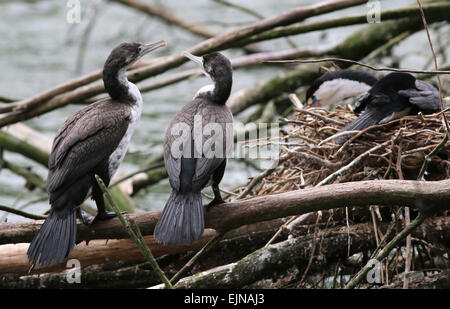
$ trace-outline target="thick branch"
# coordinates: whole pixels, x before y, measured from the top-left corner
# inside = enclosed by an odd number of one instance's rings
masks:
[[[429,212],[450,208],[450,178],[449,180],[424,182],[395,180],[368,181],[341,183],[265,196],[218,205],[207,212],[205,219],[205,226],[220,231],[227,231],[241,226],[258,222],[316,211],[342,207],[380,205],[388,206],[403,205]],[[83,240],[117,238],[128,238],[128,234],[123,229],[117,218],[97,223],[93,226],[78,224],[78,240]],[[29,242],[40,227],[42,221],[14,223],[0,223],[0,244]],[[151,235],[155,225],[161,214],[160,210],[127,215],[137,223],[143,235]]]
[[[306,265],[310,259],[312,244],[315,236],[309,235],[308,236],[295,238],[262,248],[248,255],[237,262],[226,265],[220,266],[180,280],[174,287],[191,289],[196,288],[241,288],[256,281],[269,277],[276,273],[279,273],[295,265]],[[321,254],[331,259],[340,257],[347,256],[347,251],[346,244],[348,240],[348,232],[346,227],[338,227],[319,233],[321,248]],[[373,232],[373,226],[369,223],[353,225],[350,232],[352,240],[350,255],[359,252],[373,248],[376,244]],[[430,220],[429,226],[436,226],[446,222],[448,227],[448,220],[440,218],[436,218],[436,223]],[[420,238],[426,233],[418,232]],[[442,229],[437,233],[443,236]],[[159,285],[154,288],[163,288],[163,285]],[[384,223],[384,228],[388,225]],[[322,259],[322,264],[325,260],[326,259]]]

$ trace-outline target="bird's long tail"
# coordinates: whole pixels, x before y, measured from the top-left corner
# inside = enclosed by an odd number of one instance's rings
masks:
[[[76,239],[77,224],[76,223],[76,211],[73,207],[72,209],[60,211],[56,211],[52,209],[39,231],[32,241],[27,252],[29,260],[32,264],[49,264],[58,262],[64,259],[75,245]]]
[[[181,193],[173,190],[164,208],[162,215],[156,225],[154,232],[154,236],[158,242],[165,244],[172,243],[173,245],[184,242],[191,243],[202,235],[204,228],[204,222],[202,198],[200,192],[193,192]]]
[[[345,131],[362,130],[378,123],[382,120],[383,116],[375,110],[373,111],[364,111],[353,121],[341,129],[338,133],[344,132]],[[334,140],[336,143],[341,144],[345,143],[352,135],[345,135],[335,138]]]

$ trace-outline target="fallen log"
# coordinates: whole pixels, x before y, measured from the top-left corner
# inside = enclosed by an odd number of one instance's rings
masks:
[[[159,279],[142,260],[139,254],[135,256],[136,250],[132,249],[133,255],[128,256],[120,262],[89,266],[81,259],[82,268],[80,280],[80,285],[67,282],[67,270],[64,263],[60,265],[60,269],[54,268],[51,273],[43,273],[36,275],[38,271],[34,270],[31,275],[22,276],[20,273],[0,275],[0,288],[135,288],[141,288],[151,286],[159,283]],[[315,255],[308,273],[313,276],[326,268],[330,269],[330,277],[334,272],[334,265],[337,260],[345,260],[348,256],[347,248],[348,238],[350,234],[352,252],[375,249],[376,243],[373,223],[362,223],[350,226],[350,231],[344,226],[326,228],[322,226],[318,235],[321,250]],[[201,259],[195,269],[195,273],[209,271],[218,265],[228,264],[243,259],[250,253],[261,248],[277,227],[283,223],[280,219],[248,226],[232,231],[220,242],[216,246],[206,259]],[[450,241],[450,217],[437,217],[426,220],[420,228],[413,232],[413,236],[427,243],[443,248],[447,247]],[[312,225],[297,227],[295,235],[297,240],[303,239],[304,245],[298,252],[295,265],[287,267],[297,267],[299,273],[303,272],[310,257],[311,246],[314,240],[311,233]],[[187,253],[170,258],[170,257],[160,259],[159,264],[166,274],[171,275],[184,264],[191,254]],[[379,222],[378,230],[385,232],[390,222]],[[359,268],[363,260],[358,263],[347,266],[347,270],[353,273],[355,268]],[[109,244],[100,243],[103,248]],[[27,270],[28,265],[24,265],[22,269]],[[208,234],[213,230],[207,230]],[[401,221],[397,221],[400,226]]]
[[[450,208],[450,180],[431,182],[391,180],[354,182],[328,185],[309,189],[300,190],[237,201],[216,206],[206,213],[205,222],[206,228],[212,228],[223,233],[242,226],[250,224],[293,215],[298,215],[315,211],[350,206],[368,206],[376,204],[385,206],[404,205],[429,213]],[[182,245],[173,247],[175,251],[155,243],[151,236],[155,225],[161,214],[160,210],[142,213],[126,215],[135,221],[143,235],[147,235],[146,241],[150,241],[149,245],[153,253],[162,250],[166,253],[183,252],[187,250],[194,250],[205,244],[210,238],[207,233],[191,247]],[[78,241],[98,239],[94,244],[99,244],[106,241],[101,239],[121,239],[129,237],[117,218],[107,221],[98,223],[93,226],[78,225]],[[0,243],[5,244],[30,242],[38,230],[43,220],[20,223],[0,223]],[[131,240],[127,239],[122,241],[114,240],[106,247],[98,250],[106,250],[102,253],[103,263],[116,256],[117,260],[129,258],[133,248],[137,250]],[[18,250],[9,261],[6,257],[0,257],[0,261],[6,261],[6,266],[0,272],[11,270],[15,261],[22,265],[26,262],[26,252],[28,244],[0,246],[0,253]],[[101,263],[94,258],[98,253],[97,246],[92,250],[82,243],[68,257],[88,260],[92,255],[95,263]],[[21,260],[16,256],[22,256]]]
[[[293,191],[241,200],[215,206],[205,214],[205,227],[224,232],[246,225],[263,221],[322,210],[353,206],[369,206],[373,205],[388,206],[404,205],[425,212],[433,212],[450,209],[450,179],[439,181],[382,180],[341,183],[313,188]],[[81,223],[78,224],[78,241],[98,239],[119,239],[128,238],[128,234],[123,229],[118,219],[117,218],[106,221],[99,222],[92,226],[87,226]],[[18,223],[0,223],[0,244],[19,243],[30,242],[44,221],[33,221]],[[152,235],[154,227],[160,216],[162,211],[151,211],[125,215],[135,221],[143,235]]]
[[[314,237],[310,235],[295,238],[262,248],[252,253],[235,263],[220,266],[180,280],[174,287],[183,289],[222,288],[241,288],[256,281],[269,277],[276,273],[279,273],[293,266],[298,265],[302,268],[307,264],[310,258],[313,239]],[[332,229],[319,233],[321,248],[321,254],[331,259],[347,255],[347,247],[348,237],[351,237],[350,255],[376,247],[372,224],[365,223],[352,226],[350,228],[342,227]],[[432,218],[421,228],[412,233],[420,237],[430,237],[429,233],[448,241],[448,232],[450,221],[447,217]],[[319,259],[318,264],[324,264],[325,259]],[[152,288],[165,288],[161,284]]]

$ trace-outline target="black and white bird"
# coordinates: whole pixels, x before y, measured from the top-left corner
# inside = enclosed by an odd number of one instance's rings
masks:
[[[91,104],[80,110],[66,120],[57,133],[53,143],[48,165],[49,171],[47,181],[47,190],[51,207],[51,211],[30,245],[27,254],[32,265],[56,263],[64,259],[75,246],[77,226],[76,219],[77,214],[87,224],[92,223],[92,218],[81,211],[80,205],[91,193],[99,212],[93,221],[111,218],[116,214],[106,211],[102,192],[95,179],[95,174],[99,175],[107,186],[124,157],[142,110],[143,100],[137,86],[127,80],[126,70],[144,55],[167,44],[163,40],[152,44],[130,43],[123,43],[112,50],[104,65],[103,72],[103,79],[104,85],[110,97]]]
[[[338,133],[346,131],[358,130],[362,130],[373,125],[385,123],[398,118],[408,115],[414,115],[420,112],[427,114],[438,112],[440,108],[439,92],[431,85],[425,82],[418,80],[412,75],[408,73],[398,72],[393,72],[383,77],[366,93],[360,96],[356,101],[354,110],[359,116],[353,121],[340,130]],[[348,138],[348,136],[340,136],[334,140],[339,144],[343,144]]]
[[[178,244],[184,242],[190,244],[202,235],[204,228],[204,211],[202,201],[201,190],[211,184],[214,194],[214,199],[208,204],[206,208],[224,202],[220,194],[219,185],[223,177],[227,161],[227,154],[233,141],[232,113],[225,104],[230,94],[232,86],[232,69],[230,61],[220,53],[213,53],[200,57],[185,52],[185,56],[201,66],[205,74],[213,81],[212,85],[202,87],[196,94],[192,101],[182,107],[176,114],[170,123],[165,136],[164,147],[164,157],[172,192],[156,225],[154,235],[157,241],[164,244]]]
[[[306,92],[306,103],[304,108],[315,107],[323,107],[335,104],[344,99],[351,97],[358,96],[366,92],[377,82],[377,78],[370,74],[364,71],[346,69],[344,70],[331,71],[322,75],[313,82]]]
[[[390,73],[379,80],[367,72],[352,70],[341,70],[326,73],[314,81],[307,91],[305,108],[319,106],[327,106],[336,103],[342,99],[354,96],[359,96],[356,100],[354,111],[360,116],[337,133],[353,130],[360,130],[376,124],[387,122],[405,115],[416,114],[420,111],[424,113],[432,113],[440,110],[440,101],[438,91],[431,85],[420,80],[415,79],[411,74],[399,72]],[[349,138],[345,136],[339,136],[333,140],[341,145]]]

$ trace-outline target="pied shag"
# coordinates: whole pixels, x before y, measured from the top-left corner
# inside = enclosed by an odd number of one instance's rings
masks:
[[[51,207],[50,213],[29,246],[27,254],[32,265],[56,263],[64,259],[75,246],[77,229],[76,216],[80,216],[85,224],[114,217],[114,213],[106,212],[102,192],[95,179],[95,174],[99,175],[107,186],[124,157],[137,122],[140,117],[143,103],[142,97],[137,87],[126,78],[126,70],[144,55],[167,44],[163,40],[152,44],[130,43],[123,43],[112,50],[104,65],[103,72],[103,80],[105,88],[110,97],[91,104],[80,110],[66,120],[57,132],[54,139],[48,165],[47,190]],[[80,205],[91,193],[98,209],[98,214],[94,219],[81,211]]]
[[[364,71],[359,71],[346,69],[344,70],[331,71],[322,75],[313,82],[306,92],[306,103],[303,108],[316,107],[322,107],[337,103],[338,102],[343,99],[360,95],[366,92],[377,82],[377,78],[370,74]]]
[[[436,88],[426,82],[415,79],[410,73],[393,72],[378,80],[366,71],[346,70],[335,71],[326,73],[314,81],[307,91],[305,108],[319,106],[327,106],[345,98],[359,95],[355,104],[354,112],[360,114],[358,118],[343,128],[340,132],[352,130],[361,130],[375,124],[387,122],[396,118],[411,114],[417,114],[420,110],[424,113],[432,113],[440,110],[440,105],[439,94]],[[345,136],[344,135],[333,140],[341,145],[349,138]]]
[[[420,112],[427,114],[438,112],[441,109],[439,95],[437,89],[425,82],[418,80],[412,75],[408,73],[398,72],[393,72],[383,77],[366,93],[360,96],[356,101],[354,110],[359,116],[353,121],[340,130],[339,132],[355,130],[362,130],[373,125],[385,123],[398,118],[408,115],[414,115]],[[342,136],[335,139],[338,144],[342,144],[349,138],[346,136]]]
[[[207,208],[224,202],[220,194],[219,185],[223,177],[227,161],[226,156],[233,140],[232,113],[225,104],[230,94],[232,86],[232,69],[230,61],[220,53],[213,53],[200,57],[185,52],[185,56],[201,66],[204,73],[213,81],[212,85],[202,87],[191,101],[180,109],[171,121],[166,133],[164,143],[164,157],[172,192],[156,225],[154,235],[157,241],[164,244],[170,243],[174,245],[184,242],[190,244],[202,235],[204,228],[204,214],[201,191],[206,186],[211,185],[214,193],[214,199],[208,204]]]

